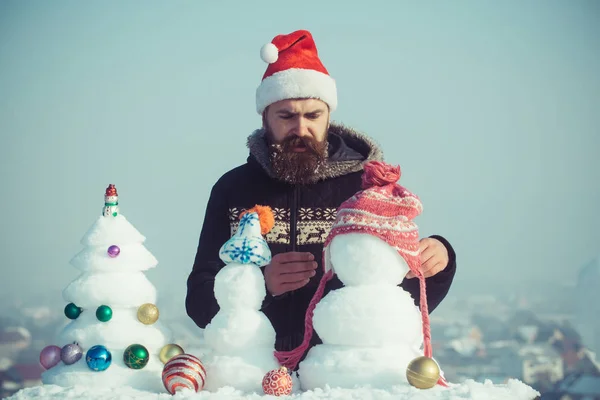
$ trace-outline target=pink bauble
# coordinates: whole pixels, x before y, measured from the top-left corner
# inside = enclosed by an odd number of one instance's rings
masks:
[[[162,374],[162,380],[166,390],[171,394],[175,394],[180,388],[187,388],[198,392],[202,390],[205,384],[206,372],[204,367],[199,359],[193,355],[185,354],[180,354],[170,359],[164,366]]]
[[[292,391],[293,384],[292,379],[286,367],[281,367],[281,368],[274,370],[268,372],[263,379],[262,385],[264,393],[268,395],[278,396],[285,395],[289,395]]]
[[[43,368],[47,370],[57,365],[61,360],[61,348],[55,345],[51,345],[44,348],[40,353],[40,363]]]

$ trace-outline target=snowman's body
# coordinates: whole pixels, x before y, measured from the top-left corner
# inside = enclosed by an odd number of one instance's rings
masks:
[[[115,216],[117,216],[119,212],[118,201],[118,196],[116,195],[107,195],[109,196],[105,196],[105,204],[103,208],[102,215],[106,217]]]
[[[386,388],[406,382],[406,366],[415,358],[423,355],[422,344],[422,321],[420,312],[409,293],[398,286],[409,271],[408,265],[395,248],[375,236],[359,233],[349,233],[336,236],[332,241],[326,254],[335,272],[345,287],[331,292],[321,299],[314,311],[313,326],[323,343],[313,347],[299,366],[299,377],[303,391],[328,386],[335,387],[352,388],[358,385],[368,385],[378,388]]]
[[[210,350],[202,360],[206,370],[206,390],[211,391],[227,386],[246,392],[262,392],[262,380],[266,373],[279,367],[274,355],[276,335],[271,323],[260,309],[266,294],[264,277],[260,269],[256,264],[235,262],[234,260],[248,261],[252,259],[270,258],[268,247],[258,247],[260,241],[251,239],[240,239],[235,236],[222,248],[221,257],[228,263],[216,274],[214,292],[220,309],[205,329],[204,336],[206,344]],[[237,237],[243,233],[248,224],[258,223],[258,219],[248,217],[238,231]],[[243,250],[247,247],[260,251],[255,254],[246,254]]]

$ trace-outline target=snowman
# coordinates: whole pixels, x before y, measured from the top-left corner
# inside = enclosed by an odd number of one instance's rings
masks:
[[[236,232],[220,249],[220,258],[226,264],[215,276],[214,293],[220,309],[203,332],[208,351],[203,360],[206,371],[206,390],[211,391],[227,386],[246,392],[262,392],[262,382],[264,375],[280,366],[274,356],[276,334],[269,319],[260,311],[266,292],[264,277],[260,267],[267,265],[271,260],[271,253],[267,243],[263,238],[273,226],[274,218],[270,207],[257,206],[242,214],[240,224]]]
[[[110,217],[111,216],[116,217],[119,211],[118,204],[118,194],[116,188],[114,184],[110,184],[106,189],[104,198],[105,202],[103,209],[102,215],[106,217]]]
[[[394,385],[407,384],[407,368],[412,361],[422,356],[431,357],[430,332],[424,278],[419,270],[420,262],[418,229],[413,220],[423,210],[419,198],[396,183],[400,176],[400,168],[376,161],[365,165],[362,190],[341,205],[335,222],[324,246],[323,259],[324,275],[307,311],[305,339],[300,347],[290,352],[277,354],[280,361],[293,370],[308,347],[314,327],[323,343],[310,349],[298,369],[300,383],[303,390],[330,387],[352,388],[366,384],[374,388],[389,389]],[[421,283],[420,310],[415,304],[410,294],[398,286],[409,271],[415,272]],[[345,287],[330,292],[323,298],[325,285],[336,273]],[[439,383],[445,385],[442,377]]]

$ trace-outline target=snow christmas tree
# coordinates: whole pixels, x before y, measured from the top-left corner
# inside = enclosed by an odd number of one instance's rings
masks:
[[[161,375],[165,363],[170,357],[184,352],[178,345],[170,343],[169,332],[160,324],[158,308],[155,304],[157,295],[155,288],[143,272],[157,266],[157,259],[144,247],[145,237],[133,227],[119,211],[117,189],[110,184],[105,193],[105,204],[101,214],[82,239],[83,250],[71,260],[71,264],[83,272],[63,290],[63,297],[67,304],[64,310],[65,316],[71,320],[58,335],[59,346],[49,346],[42,351],[40,362],[47,369],[42,376],[43,383],[69,387],[73,386],[100,387],[127,387],[158,392],[164,391]]]

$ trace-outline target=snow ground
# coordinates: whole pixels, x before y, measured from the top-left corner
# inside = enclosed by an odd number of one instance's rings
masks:
[[[388,390],[373,389],[366,387],[351,389],[328,388],[302,392],[297,391],[289,396],[282,396],[281,399],[308,400],[338,399],[351,400],[386,400],[390,399],[407,400],[457,400],[466,399],[489,400],[534,400],[539,393],[518,380],[510,380],[504,385],[495,385],[488,381],[482,383],[469,380],[464,383],[453,385],[449,388],[436,387],[428,390],[421,390],[406,386],[396,386]],[[173,396],[167,393],[157,393],[140,391],[125,387],[116,389],[112,388],[106,388],[90,390],[88,387],[80,386],[65,388],[53,385],[44,385],[36,387],[23,389],[6,400],[48,399],[83,398],[87,400],[158,400],[165,399],[234,400],[244,400],[275,399],[276,397],[256,393],[250,394],[237,391],[231,388],[223,388],[214,393],[205,391],[197,393],[188,390],[180,392]]]

